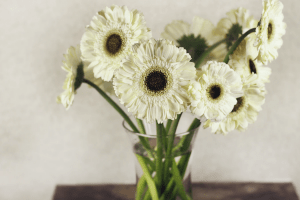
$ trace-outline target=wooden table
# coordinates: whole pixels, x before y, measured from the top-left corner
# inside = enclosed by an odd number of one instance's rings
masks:
[[[193,183],[193,199],[196,200],[299,200],[297,196],[294,188],[292,183]],[[135,185],[125,185],[122,184],[118,185],[58,185],[55,191],[53,200],[133,200],[135,191]]]

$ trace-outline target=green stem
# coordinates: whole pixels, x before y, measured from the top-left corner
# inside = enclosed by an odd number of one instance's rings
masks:
[[[229,60],[229,56],[233,53],[238,46],[243,40],[246,37],[250,34],[256,31],[256,28],[253,28],[251,29],[246,32],[240,37],[237,40],[231,47],[228,52],[223,61],[223,62],[227,64]]]
[[[172,163],[172,170],[173,176],[172,176],[174,179],[176,186],[178,190],[178,193],[182,200],[191,200],[191,198],[186,194],[182,181],[181,175],[177,167],[175,160],[173,158]]]
[[[187,135],[183,136],[179,142],[173,149],[172,151],[174,152],[178,150],[179,148],[181,151],[181,153],[183,153],[189,148],[191,140],[192,140],[194,133],[190,133]],[[189,127],[187,131],[188,132],[189,132],[198,127],[202,124],[201,123],[199,119],[195,118]]]
[[[148,167],[149,166],[151,170],[155,171],[156,167],[154,162],[149,158],[148,157],[144,157],[144,160],[147,165],[148,163]]]
[[[192,132],[182,138],[179,145],[176,147],[174,148],[180,148],[180,153],[183,154],[184,154],[180,159],[178,163],[178,168],[183,179],[186,169],[188,165],[191,152],[190,152],[186,154],[183,153],[187,152],[190,147],[191,143],[192,140],[195,133],[196,132]],[[201,123],[199,119],[195,118],[188,129],[188,133],[201,125]],[[173,193],[177,191],[178,188],[176,187],[175,189],[171,188],[175,191],[172,191]]]
[[[166,130],[164,126],[162,126],[162,139],[164,150],[165,151],[167,151],[167,134]]]
[[[132,129],[133,131],[137,133],[139,132],[135,125],[133,123],[128,116],[114,101],[102,90],[96,85],[92,82],[86,79],[82,79],[84,80],[82,81],[86,83],[98,91],[107,102],[120,114]]]
[[[147,184],[146,177],[145,179],[145,174],[143,174],[139,180],[137,185],[136,190],[135,198],[136,200],[140,200],[142,197]]]
[[[157,189],[155,184],[154,180],[153,180],[148,168],[144,161],[143,157],[137,154],[136,155],[136,156],[141,166],[145,176],[145,178],[147,182],[148,187],[150,191],[151,196],[153,200],[159,200],[158,195]]]
[[[145,149],[147,152],[150,158],[154,159],[154,157],[151,151],[151,148],[148,140],[147,139],[149,138],[146,138],[139,136],[141,142],[145,148]],[[137,123],[140,130],[141,135],[142,134],[146,134],[145,128],[142,120],[137,118],[136,119]]]
[[[151,195],[149,190],[147,190],[143,199],[144,200],[151,200]],[[160,198],[159,200],[161,200]]]
[[[195,63],[195,66],[197,69],[200,65],[205,59],[216,47],[225,42],[226,42],[227,39],[224,39],[216,43],[210,47],[204,52],[201,55],[197,60]]]
[[[147,185],[146,175],[144,173],[139,180],[136,188],[136,192],[135,199],[137,200],[141,200]],[[149,174],[152,174],[154,170],[149,169]],[[150,190],[145,191],[147,192]],[[146,195],[145,193],[144,198]],[[150,192],[149,195],[150,197]]]
[[[162,167],[163,149],[162,132],[163,124],[158,124],[160,123],[156,122],[156,126],[157,140],[157,154],[156,165],[156,169],[157,185],[158,193],[161,194],[163,182],[162,175]]]
[[[136,119],[137,123],[140,131],[140,133],[145,134],[146,134],[145,128],[142,120],[137,118]]]
[[[179,149],[181,150],[181,153],[185,152],[189,147],[194,134],[195,133],[189,133],[188,136],[183,136],[185,137],[181,139],[177,146],[173,148],[173,152]],[[178,168],[180,172],[182,179],[183,179],[187,167],[189,160],[191,152],[181,156],[180,160],[178,163]],[[177,193],[177,188],[175,187],[174,178],[172,177],[169,182],[165,191],[163,194],[163,196],[167,195],[171,193],[173,195]],[[202,124],[201,123],[199,119],[195,118],[189,127],[187,131],[189,132],[198,127]]]
[[[169,130],[168,137],[168,143],[166,155],[165,160],[164,177],[164,182],[167,183],[169,178],[169,170],[171,162],[171,159],[173,159],[172,154],[173,143],[174,141],[176,130],[178,126],[179,121],[181,117],[182,113],[180,114],[178,114],[176,119],[173,121],[171,126]]]
[[[174,120],[169,119],[167,120],[166,129],[167,134],[168,133],[170,128],[173,121]]]
[[[160,200],[162,200],[166,197],[168,197],[176,195],[178,189],[177,188],[175,182],[174,177],[172,176],[163,194],[161,195]],[[177,165],[180,173],[181,179],[183,180],[185,172],[186,172],[187,167],[191,153],[190,152],[182,156],[180,160]]]
[[[191,152],[188,153],[182,156],[179,162],[178,163],[178,168],[180,172],[182,178],[183,180],[188,164],[191,154]]]
[[[168,146],[167,141],[167,136],[170,128],[173,121],[174,120],[168,119],[167,122],[166,126],[164,130],[164,137],[165,137],[164,141],[165,151],[167,151],[167,144]]]

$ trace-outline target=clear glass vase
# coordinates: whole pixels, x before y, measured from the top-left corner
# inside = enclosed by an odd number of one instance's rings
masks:
[[[167,125],[165,123],[164,128],[165,133],[159,140],[157,137],[157,124],[151,124],[143,123],[146,134],[137,133],[132,131],[129,126],[124,120],[123,125],[128,135],[132,145],[133,152],[135,155],[136,183],[136,200],[148,200],[152,199],[167,200],[192,199],[191,169],[193,144],[195,140],[200,124],[199,120],[194,118],[191,114],[186,114],[181,117],[174,136],[171,135]],[[161,153],[160,154],[158,145],[160,139],[162,147]]]

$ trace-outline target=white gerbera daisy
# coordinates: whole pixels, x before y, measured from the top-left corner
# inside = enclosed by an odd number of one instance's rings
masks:
[[[171,23],[165,26],[164,32],[161,33],[161,37],[169,40],[174,42],[175,45],[178,46],[180,45],[177,41],[185,35],[187,36],[191,34],[190,31],[190,27],[192,26],[188,23],[184,21],[180,20],[175,20]]]
[[[143,14],[137,11],[138,10],[129,11],[125,5],[121,7],[113,5],[109,9],[107,6],[106,9],[99,12],[93,18],[90,25],[86,29],[81,41],[81,48],[83,60],[90,62],[89,68],[93,68],[94,75],[97,78],[101,77],[103,80],[108,81],[112,80],[115,70],[118,69],[123,58],[132,53],[132,45],[139,42],[142,39],[147,39],[151,37],[151,31],[146,26]]]
[[[264,83],[269,82],[269,77],[271,73],[271,68],[261,65],[263,64],[256,59],[258,55],[258,50],[253,45],[253,41],[252,37],[246,37],[241,43],[238,47],[230,57],[229,66],[237,72],[242,78],[243,79],[247,77],[251,74],[257,74],[259,79]]]
[[[280,1],[276,0],[264,0],[263,3],[263,10],[261,19],[260,24],[256,29],[256,34],[257,36],[255,45],[259,51],[258,60],[266,65],[270,61],[275,60],[278,56],[277,48],[278,49],[283,45],[282,37],[285,33],[286,25],[283,21],[284,17],[282,11],[283,5]]]
[[[226,18],[222,18],[218,23],[216,28],[213,32],[214,34],[219,36],[222,38],[226,38],[228,39],[227,44],[227,48],[228,50],[233,43],[233,42],[238,39],[239,36],[247,31],[252,28],[256,27],[258,22],[257,20],[253,19],[253,17],[249,16],[249,12],[246,8],[239,7],[238,9],[234,9],[227,13],[226,12],[227,17]]]
[[[83,78],[87,79],[91,81],[95,84],[97,85],[105,91],[111,94],[113,93],[113,89],[112,88],[111,83],[105,82],[100,78],[95,78],[91,70],[87,68],[88,64],[82,62],[81,58],[80,45],[78,45],[75,47],[71,46],[67,51],[67,54],[64,54],[65,61],[63,61],[63,64],[62,69],[68,72],[67,76],[64,83],[63,88],[65,91],[60,95],[56,98],[57,103],[61,103],[67,109],[69,109],[73,102],[76,91],[80,86],[82,82]]]
[[[152,39],[147,41],[142,41],[139,45],[135,45],[133,49],[135,54],[127,56],[121,67],[116,73],[113,83],[116,94],[119,98],[121,103],[127,107],[129,112],[133,113],[135,117],[145,120],[149,123],[151,123],[156,120],[160,123],[168,119],[175,119],[177,115],[186,110],[190,101],[187,93],[188,85],[195,77],[196,69],[195,71],[194,63],[190,62],[191,58],[185,49],[176,47],[172,42],[164,39],[156,40]]]
[[[195,62],[206,49],[210,46],[222,39],[218,36],[213,35],[212,32],[215,27],[210,21],[196,16],[194,17],[191,26],[189,23],[179,20],[174,21],[166,26],[164,30],[161,35],[163,38],[168,39],[174,42],[177,46],[185,48],[192,58],[192,61]],[[221,44],[210,53],[204,62],[208,60],[215,60],[220,61],[224,59],[226,52],[225,44]]]
[[[214,133],[219,133],[226,134],[232,130],[236,129],[240,131],[244,131],[248,126],[248,125],[256,121],[258,113],[261,109],[262,104],[265,102],[265,88],[263,83],[259,80],[255,74],[253,74],[244,79],[243,83],[243,87],[244,95],[241,97],[237,98],[237,103],[227,117],[220,122],[215,122],[208,120],[205,122],[203,127],[206,128],[211,127],[211,131]]]
[[[243,95],[242,89],[242,85],[241,80],[239,75],[226,64],[222,62],[208,61],[197,73],[197,77],[195,82],[191,85],[189,89],[189,93],[191,97],[191,103],[190,108],[191,112],[195,114],[200,117],[202,121],[209,119],[213,121],[220,121],[226,117],[232,110],[237,101],[236,98],[237,98]]]

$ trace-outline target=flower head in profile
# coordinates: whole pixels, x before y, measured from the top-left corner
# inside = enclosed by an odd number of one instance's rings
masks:
[[[269,81],[269,77],[271,73],[271,68],[266,66],[262,66],[264,65],[256,59],[258,55],[258,49],[253,46],[254,42],[253,38],[251,37],[246,37],[230,57],[229,66],[240,75],[242,79],[246,79],[249,75],[253,74],[257,74],[259,80],[260,80],[265,83]],[[248,35],[251,36],[253,35]]]
[[[222,38],[212,34],[215,27],[210,21],[196,16],[193,19],[192,24],[180,20],[176,20],[166,26],[164,30],[161,35],[164,38],[173,41],[177,46],[185,48],[192,58],[191,62],[195,62],[206,49],[210,46],[222,39]],[[226,50],[225,45],[220,45],[212,51],[205,61],[210,60],[214,60],[219,61],[223,60],[226,54]]]
[[[226,134],[231,131],[235,130],[244,131],[248,126],[250,124],[257,120],[257,117],[262,105],[265,101],[265,89],[264,85],[258,78],[256,74],[252,74],[243,80],[243,86],[244,96],[237,98],[237,102],[232,110],[225,119],[219,122],[214,122],[208,119],[204,124],[204,128],[211,127],[211,131],[214,133]]]
[[[226,44],[228,50],[232,45],[238,38],[241,35],[247,31],[251,28],[253,28],[257,26],[258,21],[256,20],[251,16],[249,16],[249,12],[246,8],[239,7],[239,8],[231,10],[230,12],[226,13],[227,17],[226,18],[222,18],[218,23],[216,28],[213,33],[216,35],[220,36],[222,38],[228,38]]]
[[[190,108],[191,112],[200,117],[202,121],[209,119],[213,121],[220,121],[226,117],[232,110],[234,106],[237,102],[236,98],[237,98],[243,95],[242,88],[242,83],[239,75],[235,72],[226,64],[222,62],[208,61],[197,73],[196,81],[192,83],[189,89],[189,93],[191,97],[191,103]]]
[[[284,17],[282,12],[283,4],[278,0],[264,0],[263,3],[263,10],[261,19],[260,24],[256,29],[256,41],[255,45],[259,51],[258,60],[265,64],[277,58],[278,54],[277,50],[283,45],[282,37],[285,33],[286,25],[283,21]]]
[[[129,11],[125,5],[121,7],[113,5],[99,12],[93,18],[89,26],[86,27],[86,31],[81,40],[81,45],[82,57],[84,61],[90,62],[89,68],[93,68],[93,71],[96,78],[101,77],[103,80],[108,81],[112,80],[115,70],[118,69],[123,58],[132,53],[132,45],[139,42],[142,39],[147,39],[151,37],[151,31],[146,26],[143,14],[136,10]]]
[[[129,112],[133,113],[135,117],[145,120],[149,123],[156,121],[161,124],[164,120],[171,119],[175,119],[177,115],[186,110],[190,102],[187,92],[190,81],[195,78],[196,71],[193,63],[189,61],[192,59],[185,49],[176,47],[173,42],[163,39],[158,40],[150,39],[134,46],[133,50],[134,54],[127,56],[121,67],[116,73],[113,83],[116,94],[119,98],[121,103],[127,107]]]
[[[95,78],[92,71],[86,67],[89,65],[81,60],[80,44],[75,47],[71,46],[67,51],[67,54],[64,55],[65,61],[64,59],[62,69],[66,71],[67,75],[63,86],[64,92],[57,97],[56,101],[59,103],[63,104],[63,106],[67,109],[69,109],[73,102],[76,91],[81,85],[82,82],[84,78],[89,80],[93,82],[93,83],[97,85],[105,91],[111,94],[113,93],[111,83],[107,82],[105,82],[100,78]]]

